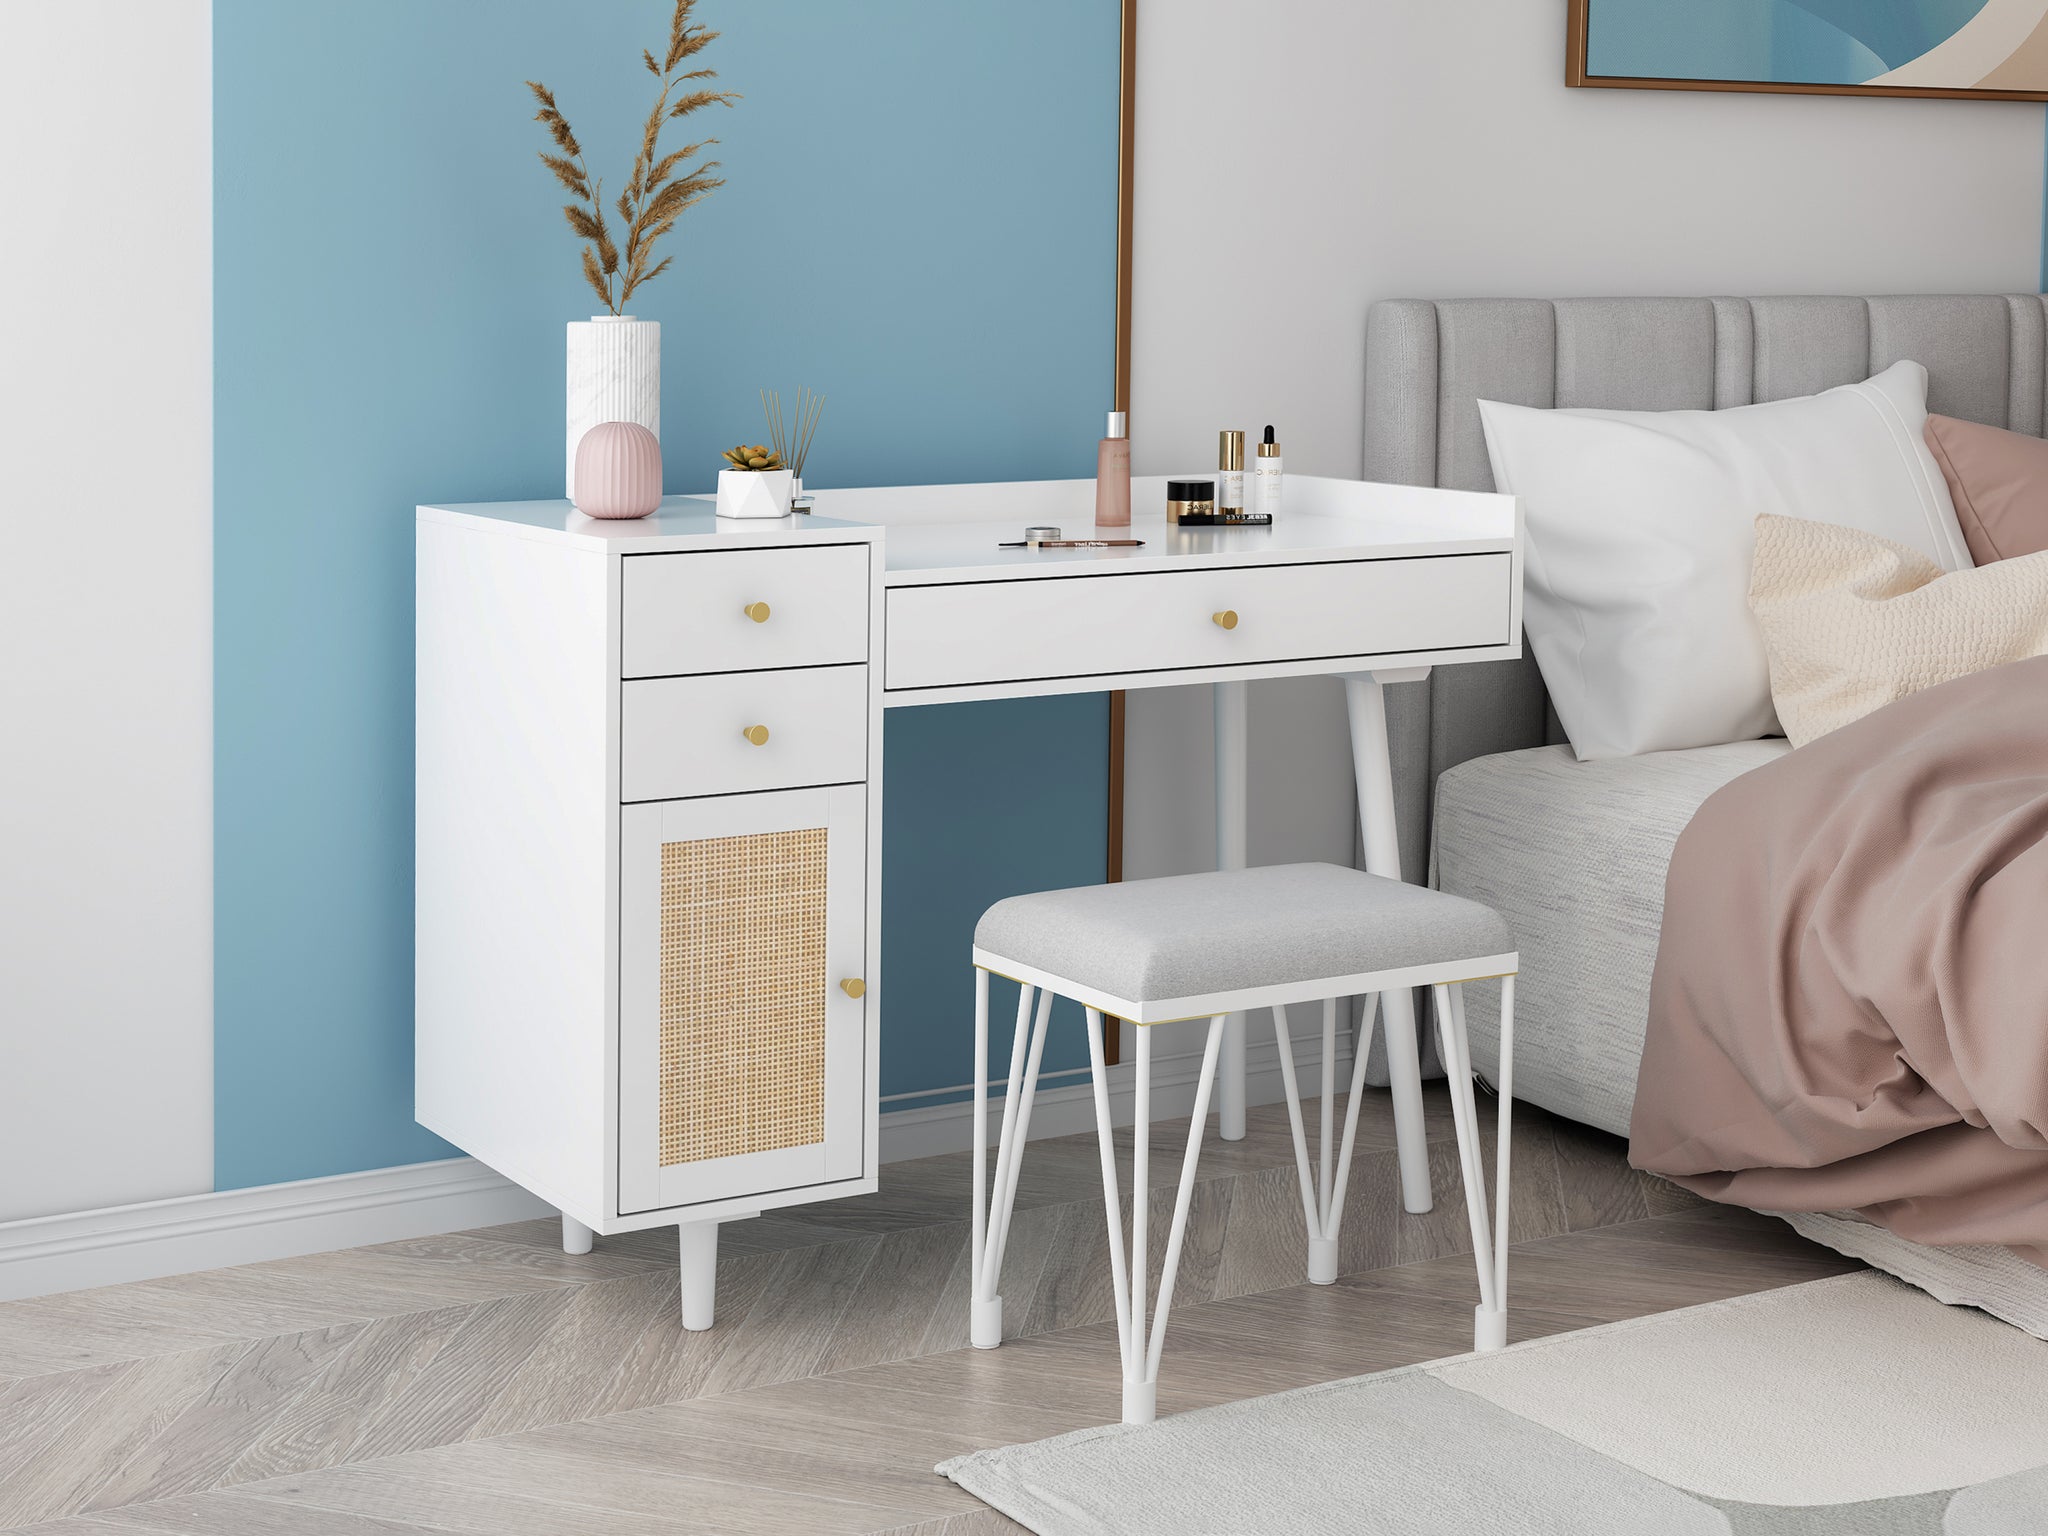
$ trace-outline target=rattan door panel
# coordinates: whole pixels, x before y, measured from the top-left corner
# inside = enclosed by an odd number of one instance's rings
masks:
[[[840,984],[865,974],[865,801],[860,785],[627,806],[622,809],[619,1145],[620,1214],[664,1209],[861,1176],[866,1004]]]

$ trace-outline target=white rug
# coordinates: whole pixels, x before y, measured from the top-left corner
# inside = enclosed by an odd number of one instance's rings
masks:
[[[1947,1306],[1881,1273],[1858,1273],[1398,1370],[1174,1416],[1144,1428],[1109,1426],[956,1458],[937,1470],[1042,1536],[1311,1536],[1372,1531],[1417,1536],[1524,1533],[1533,1536],[2003,1536],[2048,1532],[2048,1344],[1973,1310]]]

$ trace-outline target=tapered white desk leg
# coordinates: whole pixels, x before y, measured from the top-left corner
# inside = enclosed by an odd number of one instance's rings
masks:
[[[1245,868],[1248,861],[1249,734],[1248,723],[1248,685],[1243,682],[1220,682],[1213,686],[1217,848],[1217,867],[1224,870]],[[1219,1134],[1225,1140],[1242,1140],[1246,1133],[1246,1015],[1241,1012],[1228,1015],[1223,1028],[1219,1075]]]
[[[680,1290],[682,1326],[688,1331],[705,1331],[713,1328],[715,1311],[718,1223],[714,1221],[683,1223],[678,1226]]]
[[[594,1237],[593,1229],[579,1222],[565,1212],[561,1217],[563,1252],[573,1255],[589,1254],[592,1250]]]
[[[1344,675],[1365,862],[1368,872],[1400,880],[1402,872],[1396,825],[1383,682],[1373,673]],[[1386,991],[1382,1007],[1404,1208],[1411,1213],[1429,1212],[1433,1204],[1424,1130],[1416,1024],[1412,994],[1406,987]]]

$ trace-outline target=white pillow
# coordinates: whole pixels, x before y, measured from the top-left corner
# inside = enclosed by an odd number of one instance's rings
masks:
[[[1843,525],[1904,543],[1951,571],[1972,565],[1944,479],[1924,442],[1926,369],[1903,360],[1868,381],[1811,396],[1718,411],[1541,410],[1489,401],[1478,402],[1497,488],[1520,497],[1528,542],[1524,617],[1529,640],[1564,727],[1580,760],[1725,743],[1778,732],[1762,638],[1747,601],[1756,516],[1772,514]]]

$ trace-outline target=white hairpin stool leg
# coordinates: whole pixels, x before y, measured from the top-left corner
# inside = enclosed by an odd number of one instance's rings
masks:
[[[680,1299],[682,1326],[687,1331],[706,1331],[714,1326],[718,1237],[718,1221],[681,1223],[678,1228]]]
[[[561,1216],[562,1249],[566,1254],[577,1255],[589,1254],[593,1249],[594,1230],[564,1212]]]
[[[985,971],[977,990],[977,1034],[976,1167],[971,1274],[970,1342],[977,1348],[998,1348],[1002,1332],[1002,1300],[997,1290],[1049,1020],[1053,994],[1027,986],[1021,987],[1013,1037],[1012,1056],[993,1180],[993,1212],[986,1206],[991,1193],[980,1177],[985,1160],[986,1026]]]
[[[995,1310],[995,1327],[989,1343],[982,1344],[983,1277],[982,1272],[987,1220],[987,1140],[989,972],[975,967],[975,1075],[972,1114],[972,1174],[970,1276],[970,1329],[972,1342],[978,1347],[993,1347],[1000,1343],[1000,1303]]]
[[[1451,1093],[1460,1160],[1481,1300],[1475,1311],[1474,1349],[1484,1351],[1501,1348],[1505,1342],[1505,1314],[1497,1284],[1497,1271],[1485,1183],[1484,1161],[1459,985],[1433,987],[1439,1035]]]
[[[1129,1376],[1129,1353],[1131,1290],[1126,1270],[1121,1208],[1113,1139],[1113,1127],[1103,1035],[1104,1020],[1098,1011],[1089,1008],[1087,1016],[1092,1083],[1108,1231],[1114,1301],[1124,1375]],[[1138,1033],[1142,1039],[1146,1029],[1139,1027]]]
[[[1497,1323],[1489,1324],[1487,1338],[1478,1345],[1482,1349],[1506,1346],[1507,1271],[1510,1242],[1510,1159],[1512,1140],[1514,994],[1516,977],[1511,974],[1502,977],[1499,1013],[1499,1049],[1497,1066],[1498,1120],[1497,1134],[1496,1209],[1494,1224],[1495,1295],[1498,1312]],[[1462,1006],[1460,1002],[1460,1022],[1462,1026]]]
[[[1369,1048],[1377,1015],[1378,994],[1370,994],[1356,1049],[1341,1145],[1334,1144],[1334,1069],[1337,998],[1324,1000],[1324,1055],[1322,1109],[1320,1129],[1320,1182],[1312,1175],[1291,1039],[1286,1025],[1284,1005],[1270,1007],[1286,1097],[1308,1239],[1306,1277],[1314,1285],[1333,1284],[1338,1274],[1339,1236]]]
[[[1122,1418],[1124,1423],[1151,1423],[1156,1416],[1157,1383],[1164,1338],[1189,1213],[1201,1145],[1224,1032],[1225,1015],[1210,1019],[1189,1132],[1165,1249],[1155,1311],[1148,1331],[1146,1315],[1148,1271],[1146,1248],[1149,1208],[1149,1166],[1151,1026],[1138,1027],[1134,1088],[1133,1207],[1128,1265],[1122,1258],[1122,1222],[1112,1148],[1108,1136],[1108,1101],[1098,1035],[1091,1044],[1106,1204],[1109,1215],[1113,1282],[1118,1288],[1117,1316],[1123,1377]]]

